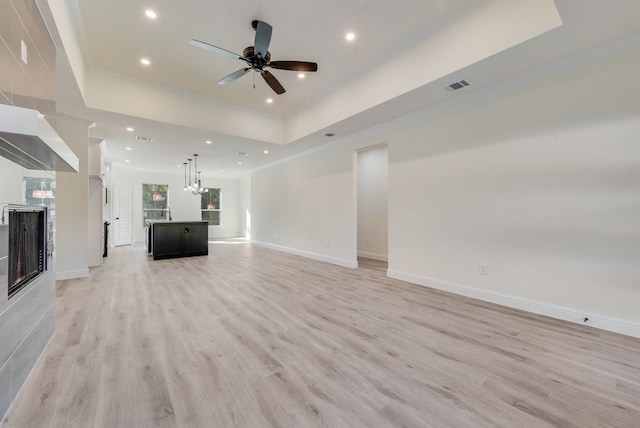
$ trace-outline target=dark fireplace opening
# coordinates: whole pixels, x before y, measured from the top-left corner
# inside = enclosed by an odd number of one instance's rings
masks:
[[[9,299],[39,275],[46,271],[47,255],[47,208],[43,207],[7,206],[8,216],[8,267],[7,271],[8,281],[8,293]]]

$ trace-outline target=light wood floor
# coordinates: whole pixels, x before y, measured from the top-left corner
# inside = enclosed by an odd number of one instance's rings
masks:
[[[111,250],[104,266],[93,270],[91,278],[57,283],[57,331],[9,412],[2,427],[365,427],[640,427],[640,340],[537,316],[389,279],[380,270],[343,268],[241,243],[237,244],[211,244],[209,257],[155,261],[148,259],[141,245]]]
[[[374,270],[382,272],[386,274],[388,267],[388,263],[386,262],[362,257],[358,257],[358,264],[360,268],[370,270]]]

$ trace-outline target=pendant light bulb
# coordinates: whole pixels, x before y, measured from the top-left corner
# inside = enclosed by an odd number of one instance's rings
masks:
[[[198,154],[193,154],[194,158],[194,184],[192,190],[193,195],[198,194],[199,188],[199,181],[197,175],[197,162]]]
[[[184,168],[184,191],[187,191],[187,162],[183,162]]]

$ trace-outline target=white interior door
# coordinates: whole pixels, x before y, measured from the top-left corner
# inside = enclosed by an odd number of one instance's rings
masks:
[[[114,223],[113,232],[114,230],[113,241],[115,246],[130,245],[132,242],[132,190],[131,186],[123,185],[114,185],[113,200],[113,217]]]

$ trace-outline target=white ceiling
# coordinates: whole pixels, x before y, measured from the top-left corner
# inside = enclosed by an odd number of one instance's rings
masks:
[[[77,2],[90,67],[96,67],[227,101],[237,105],[283,116],[315,97],[357,74],[364,68],[383,60],[446,16],[472,4],[474,0],[328,0],[318,1],[282,0],[206,1],[198,0],[162,1],[116,0],[103,1],[89,0],[70,0]],[[294,71],[271,70],[288,91],[281,96],[276,96],[261,78],[251,73],[230,85],[216,85],[218,80],[243,67],[244,63],[191,46],[190,40],[195,38],[240,54],[245,47],[253,45],[255,33],[250,24],[253,19],[265,21],[274,27],[270,48],[273,60],[296,60],[318,62],[320,71],[300,81]],[[145,8],[151,8],[159,14],[156,20],[145,18]],[[357,33],[357,40],[351,43],[344,39],[348,30]],[[144,67],[138,61],[143,56],[152,60],[152,66]],[[265,103],[267,96],[277,99],[272,105]]]
[[[420,109],[432,108],[452,100],[495,88],[501,83],[639,33],[640,1],[618,0],[615,8],[599,0],[331,0],[304,3],[296,0],[251,0],[236,2],[217,0],[109,0],[47,0],[67,55],[59,56],[58,111],[96,122],[89,135],[106,140],[108,162],[127,163],[132,167],[168,171],[197,151],[204,175],[243,175],[252,169],[330,141],[322,135],[329,130],[338,133],[339,138]],[[274,26],[270,49],[273,60],[317,61],[320,70],[300,80],[293,71],[271,70],[288,91],[277,97],[261,78],[250,73],[229,85],[219,86],[216,81],[241,67],[242,62],[190,46],[192,37],[238,53],[253,43],[252,19],[262,20]],[[445,85],[461,78],[471,79],[474,85],[458,94],[443,91]],[[57,3],[65,3],[71,19],[65,27]],[[158,12],[154,22],[143,15],[146,7]],[[153,143],[136,142],[135,135],[153,136]],[[356,32],[356,40],[349,44],[343,37],[348,30]],[[148,68],[140,65],[139,58],[148,57],[152,63]],[[125,131],[128,125],[136,128],[134,133]],[[276,101],[267,105],[267,96]]]

